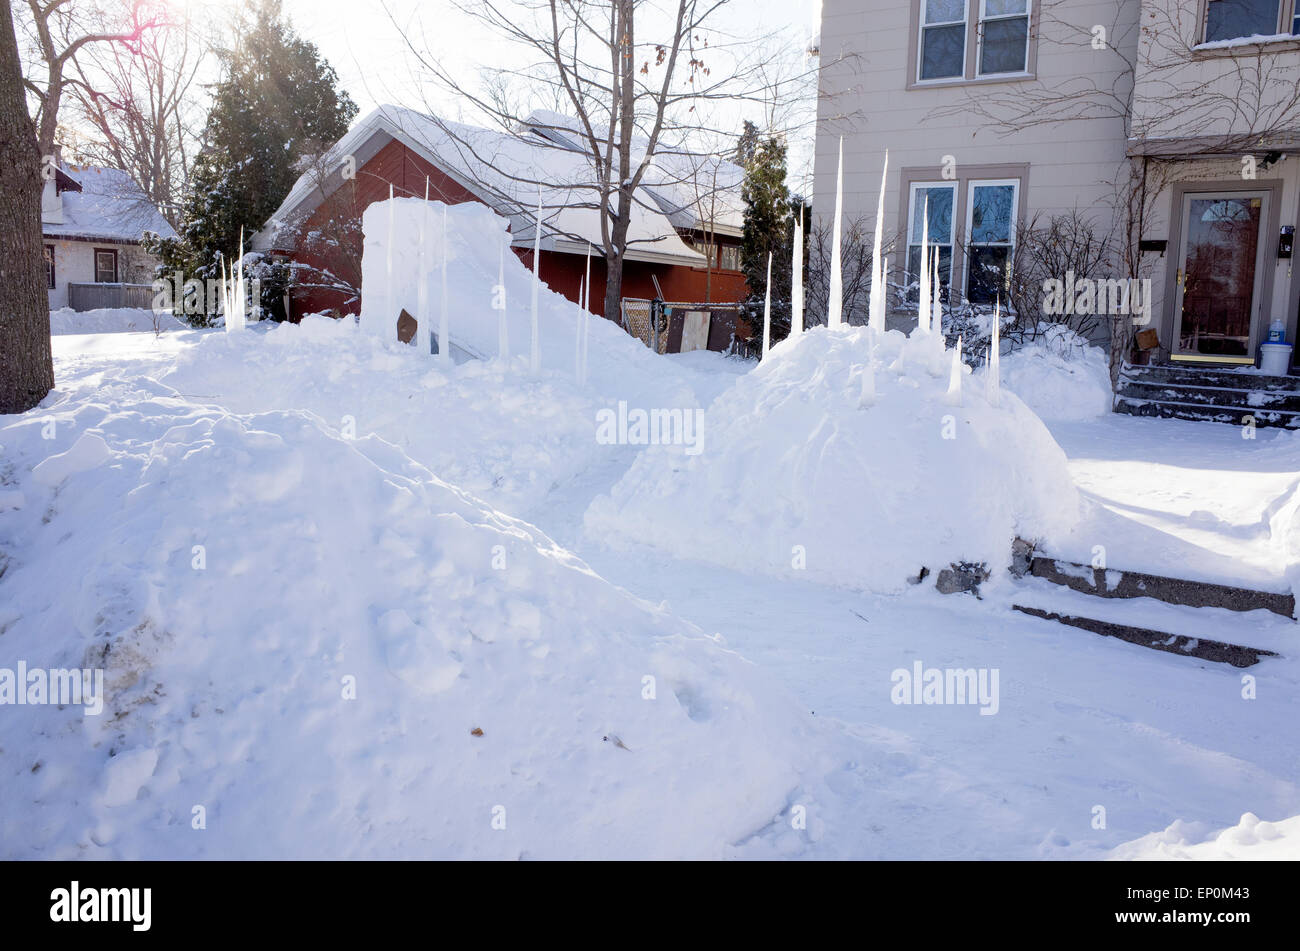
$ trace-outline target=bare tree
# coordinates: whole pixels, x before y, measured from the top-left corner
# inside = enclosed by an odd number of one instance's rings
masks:
[[[76,82],[71,85],[80,116],[93,131],[76,150],[79,158],[90,163],[125,170],[153,206],[158,207],[173,226],[179,226],[181,200],[189,177],[190,163],[201,147],[201,137],[206,126],[199,108],[196,80],[210,54],[188,13],[181,19],[145,32],[135,44],[101,43],[89,48],[87,54],[73,61]]]
[[[41,235],[40,199],[42,188],[41,167],[34,126],[28,112],[12,12],[0,17],[0,169],[0,244],[5,250],[0,256],[0,414],[23,412],[37,405],[53,387],[54,382]]]
[[[500,189],[498,206],[529,217],[537,187],[563,186],[567,207],[589,208],[598,212],[600,243],[606,266],[605,317],[619,320],[625,252],[672,236],[647,237],[629,234],[635,208],[660,210],[647,187],[698,183],[682,176],[691,173],[689,163],[657,163],[657,157],[673,152],[688,153],[692,138],[702,133],[704,107],[717,102],[760,102],[772,95],[771,70],[760,39],[732,37],[718,28],[719,12],[729,0],[671,0],[667,5],[639,0],[467,0],[457,8],[519,49],[518,65],[498,69],[498,82],[487,92],[476,92],[426,54],[427,45],[403,31],[409,47],[434,84],[455,94],[508,133],[519,134],[528,115],[499,90],[513,82],[533,90],[527,101],[565,106],[553,123],[544,122],[532,145],[566,151],[586,159],[584,179],[555,182],[543,170],[510,168],[451,123],[440,124],[464,163],[488,165],[512,187]]]
[[[43,155],[52,154],[57,132],[59,112],[65,90],[79,82],[69,69],[77,56],[92,44],[119,43],[138,53],[142,36],[165,22],[165,7],[155,0],[132,0],[129,6],[94,0],[27,0],[25,25],[32,54],[25,86],[37,104],[36,121],[38,147]]]

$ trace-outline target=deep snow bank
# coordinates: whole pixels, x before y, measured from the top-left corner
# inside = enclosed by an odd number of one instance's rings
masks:
[[[39,412],[0,420],[5,492],[0,512],[0,623],[8,665],[104,668],[107,706],[98,718],[55,706],[8,707],[0,722],[0,854],[6,857],[399,857],[718,856],[736,853],[731,844],[765,828],[780,841],[798,835],[774,820],[787,804],[807,742],[805,714],[745,662],[686,625],[609,585],[535,529],[496,512],[438,479],[395,446],[374,436],[348,441],[311,413],[279,411],[243,416],[188,401],[174,389],[146,378],[109,375],[84,398],[52,397]],[[57,422],[55,439],[41,438],[50,418]]]
[[[1238,824],[1216,833],[1203,823],[1176,821],[1163,831],[1149,834],[1112,850],[1108,857],[1114,860],[1198,860],[1207,861],[1238,860],[1300,860],[1300,816],[1273,822],[1265,822],[1250,812],[1243,814]]]
[[[1106,352],[1102,348],[1088,345],[1086,340],[1062,325],[1051,325],[1041,336],[1001,358],[1002,385],[1015,394],[1041,418],[1047,420],[1087,420],[1106,415],[1111,410],[1113,394]]]
[[[866,327],[833,332],[820,327],[775,348],[769,358],[718,398],[704,416],[702,449],[692,456],[684,446],[650,446],[608,495],[596,499],[585,514],[586,531],[612,540],[648,544],[686,558],[781,575],[800,573],[833,584],[885,592],[899,591],[923,564],[933,571],[959,560],[986,562],[996,571],[1006,567],[1014,535],[1040,540],[1066,530],[1078,520],[1079,500],[1063,454],[1040,421],[1020,400],[1004,391],[994,407],[966,370],[959,406],[947,400],[952,353],[939,353],[931,337],[890,332],[879,337],[873,356],[876,398],[861,408],[862,373],[872,347]]]
[[[698,406],[691,382],[701,374],[657,357],[610,322],[593,317],[589,346],[590,372],[586,385],[576,385],[571,367],[547,369],[534,376],[525,370],[523,358],[508,365],[496,360],[472,360],[448,366],[432,357],[361,331],[354,320],[308,316],[300,324],[262,325],[240,334],[211,333],[200,336],[162,380],[170,386],[240,413],[272,409],[308,409],[336,432],[372,433],[396,444],[439,477],[515,515],[529,514],[553,489],[616,452],[630,457],[631,450],[596,442],[597,410],[623,399],[636,404],[665,401],[677,406]]]
[[[187,325],[169,313],[158,313],[150,310],[131,308],[103,308],[80,312],[67,308],[50,311],[51,335],[60,335],[127,332],[151,332],[189,329]]]

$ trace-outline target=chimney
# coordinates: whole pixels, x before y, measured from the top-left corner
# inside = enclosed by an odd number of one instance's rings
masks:
[[[57,181],[57,174],[61,167],[61,145],[55,144],[52,149],[53,167],[42,162],[42,175],[47,176],[43,182],[41,209],[42,223],[59,224],[64,223],[63,208],[63,201]]]

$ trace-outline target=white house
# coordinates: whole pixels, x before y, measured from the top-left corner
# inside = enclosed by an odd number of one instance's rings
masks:
[[[45,182],[42,198],[42,226],[50,310],[67,307],[82,310],[98,307],[149,306],[153,297],[151,285],[158,260],[140,246],[146,231],[165,237],[176,237],[174,229],[127,174],[122,170],[59,163],[55,174]]]

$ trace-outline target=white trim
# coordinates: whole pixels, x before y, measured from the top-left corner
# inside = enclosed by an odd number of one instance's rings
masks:
[[[971,179],[967,181],[966,214],[962,268],[962,296],[969,301],[969,275],[970,251],[972,247],[1007,247],[1009,250],[1008,261],[1013,257],[1018,217],[1021,181],[1017,179]],[[1008,237],[1007,242],[980,242],[977,246],[973,242],[973,224],[974,190],[978,187],[995,187],[997,186],[1009,186],[1013,188]]]
[[[963,12],[961,21],[941,21],[927,25],[926,18],[929,0],[921,0],[918,6],[918,18],[916,66],[915,84],[949,83],[966,79],[967,55],[970,25],[970,0],[963,0]],[[920,78],[925,64],[924,56],[925,30],[929,28],[954,26],[959,24],[963,27],[962,58],[961,67],[958,74],[927,79]]]

